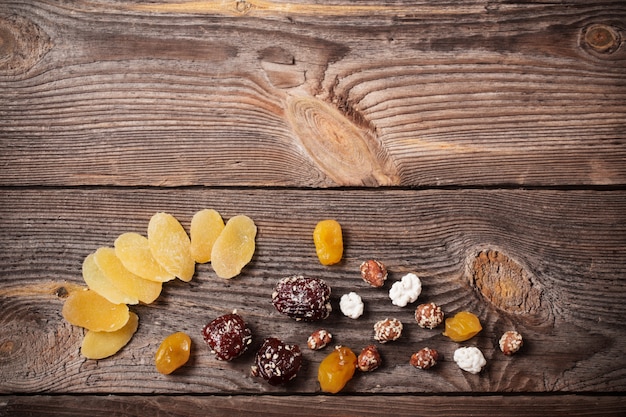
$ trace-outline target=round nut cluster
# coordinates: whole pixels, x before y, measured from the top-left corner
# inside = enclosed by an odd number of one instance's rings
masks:
[[[361,351],[357,359],[357,367],[362,371],[367,372],[372,371],[376,369],[382,364],[382,360],[379,351],[375,345],[368,345]]]
[[[398,319],[392,318],[390,319],[389,318],[376,322],[374,326],[375,334],[373,338],[381,343],[385,343],[389,341],[393,341],[398,339],[401,335],[403,328],[402,323]]]
[[[419,326],[423,328],[432,329],[436,327],[442,323],[444,319],[444,314],[442,310],[439,306],[432,302],[429,303],[421,304],[416,308],[415,314],[415,318]]]
[[[332,340],[332,334],[324,329],[318,329],[309,336],[307,340],[307,346],[312,350],[318,350],[322,349],[328,345]]]
[[[410,364],[417,368],[426,370],[436,365],[439,358],[437,350],[426,347],[413,354],[410,359]]]
[[[361,275],[364,281],[368,283],[372,286],[378,288],[383,286],[385,281],[388,277],[388,273],[386,268],[384,264],[376,260],[372,259],[365,261],[360,265],[360,269]]]
[[[516,331],[506,331],[502,336],[499,341],[499,345],[501,350],[504,354],[508,356],[512,355],[518,351],[522,347],[523,343],[523,339],[521,334]]]

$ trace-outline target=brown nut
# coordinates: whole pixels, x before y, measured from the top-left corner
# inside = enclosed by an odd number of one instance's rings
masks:
[[[441,308],[431,301],[430,303],[420,304],[416,309],[415,314],[415,318],[419,326],[423,328],[432,329],[436,327],[442,323],[444,319],[444,314]]]
[[[501,350],[505,355],[509,356],[515,353],[522,347],[523,343],[523,339],[521,334],[516,331],[506,331],[502,336],[499,341],[499,345]]]
[[[378,261],[371,259],[363,262],[360,266],[360,270],[362,279],[374,287],[382,287],[388,275],[385,265]]]
[[[426,370],[436,365],[439,358],[438,352],[434,349],[426,347],[413,354],[410,359],[410,364],[417,368]]]
[[[402,323],[398,320],[394,318],[391,319],[387,318],[387,319],[376,322],[374,326],[375,334],[373,338],[381,343],[385,343],[389,341],[394,341],[400,337],[403,329]]]
[[[328,345],[332,339],[332,334],[324,329],[318,329],[311,334],[308,338],[307,342],[307,346],[312,350],[318,350],[322,349]]]
[[[357,366],[360,370],[364,372],[368,372],[372,371],[376,369],[382,364],[382,360],[379,352],[375,345],[369,345],[364,348],[360,353],[357,360]]]

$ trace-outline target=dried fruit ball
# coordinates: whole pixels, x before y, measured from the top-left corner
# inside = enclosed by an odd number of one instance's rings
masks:
[[[324,329],[318,329],[309,336],[307,340],[307,346],[312,350],[318,350],[322,349],[328,345],[332,340],[332,334]]]
[[[443,335],[448,337],[455,342],[462,342],[468,340],[480,332],[483,329],[477,316],[470,312],[465,311],[461,311],[451,318],[445,319],[445,330]]]
[[[335,220],[330,219],[320,221],[315,227],[313,235],[317,255],[319,260],[322,265],[330,265],[338,263],[341,259],[343,254],[343,245],[342,230],[340,224]]]
[[[374,259],[365,261],[360,265],[360,269],[361,275],[364,281],[368,283],[372,286],[378,288],[383,286],[388,276],[387,270],[384,264]]]
[[[382,364],[382,360],[379,351],[375,345],[368,345],[361,351],[357,359],[357,366],[360,370],[364,372],[368,372],[372,371],[376,369]]]
[[[240,215],[230,218],[214,243],[211,252],[211,265],[218,276],[225,279],[230,279],[240,274],[242,269],[250,262],[255,251],[255,240],[257,228],[252,219],[244,215]]]
[[[121,329],[111,332],[96,332],[89,330],[86,333],[82,342],[80,351],[82,355],[88,359],[102,359],[113,355],[123,348],[131,339],[138,327],[138,317],[135,313],[130,312],[129,320]]]
[[[218,317],[206,325],[202,330],[203,338],[212,351],[219,360],[229,361],[239,356],[245,352],[252,341],[252,336],[251,331],[244,322],[243,318],[239,315],[235,312]]]
[[[506,331],[502,336],[499,341],[499,345],[501,350],[504,354],[508,356],[512,355],[518,351],[522,347],[523,343],[523,339],[521,334],[516,331]]]
[[[420,304],[416,309],[415,314],[415,318],[419,326],[423,328],[432,329],[436,327],[442,323],[444,318],[444,314],[441,308],[434,303],[430,302],[431,303]]]
[[[155,363],[157,371],[165,375],[170,374],[185,364],[188,360],[190,356],[191,340],[189,336],[182,332],[176,332],[166,337],[160,345],[155,355]]]
[[[225,226],[222,217],[216,210],[210,209],[204,209],[194,214],[191,221],[190,228],[190,252],[193,259],[198,263],[205,263],[211,261],[211,253],[215,242]]]
[[[381,343],[385,343],[389,341],[393,341],[398,339],[401,335],[403,328],[402,323],[397,319],[393,318],[391,319],[387,318],[387,319],[382,320],[375,323],[374,328],[375,334],[373,338]]]
[[[150,220],[148,226],[148,241],[151,252],[155,260],[167,271],[171,274],[186,282],[191,280],[195,272],[195,262],[191,256],[190,251],[190,239],[185,230],[175,217],[167,213],[156,213]]]
[[[334,351],[324,358],[320,364],[318,370],[318,379],[322,391],[332,393],[336,393],[342,390],[355,373],[357,362],[357,358],[353,351],[346,347],[341,346],[337,346]]]
[[[330,288],[322,279],[314,278],[310,278],[299,275],[284,278],[277,283],[272,295],[272,303],[279,312],[298,321],[314,321],[327,318],[332,310],[329,300],[331,292]]]
[[[438,352],[434,349],[426,347],[413,354],[410,359],[410,364],[417,368],[426,370],[436,365],[439,358]]]
[[[302,365],[302,354],[298,345],[292,344],[286,344],[276,338],[267,338],[255,356],[255,364],[251,368],[252,376],[264,378],[270,385],[279,385],[287,382],[295,378]]]
[[[89,330],[98,332],[103,331],[109,332],[118,330],[125,326],[130,317],[128,306],[124,304],[114,304],[92,290],[86,289],[71,292],[64,303],[62,310],[62,314],[66,321],[71,324],[85,328]]]

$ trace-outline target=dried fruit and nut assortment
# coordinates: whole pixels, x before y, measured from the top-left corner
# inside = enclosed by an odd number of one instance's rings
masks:
[[[135,232],[124,233],[115,240],[113,247],[103,247],[88,255],[82,264],[82,274],[87,287],[70,292],[62,310],[63,317],[70,323],[87,329],[81,347],[81,354],[88,359],[101,359],[114,355],[129,342],[138,329],[139,317],[127,307],[141,303],[150,304],[160,296],[163,284],[176,278],[188,283],[194,275],[196,263],[210,262],[217,276],[226,279],[237,277],[253,258],[257,229],[252,219],[243,215],[234,216],[225,223],[217,211],[205,208],[192,217],[189,236],[175,217],[166,213],[156,213],[148,222],[147,237]],[[278,312],[298,322],[312,322],[327,319],[331,313],[331,288],[323,279],[302,275],[280,278],[271,292],[271,302]],[[355,371],[372,372],[384,364],[376,344],[367,344],[357,356],[348,346],[337,345],[320,363],[318,370],[319,386],[322,392],[337,393],[353,378]],[[298,344],[285,342],[275,337],[266,337],[255,354],[251,374],[275,386],[287,383],[296,377],[303,364],[303,355]],[[204,340],[217,361],[232,361],[242,356],[252,344],[253,336],[243,317],[234,310],[210,321],[200,330]],[[317,257],[322,265],[333,265],[341,262],[344,248],[341,225],[335,220],[320,220],[312,233]],[[155,369],[162,374],[170,374],[186,364],[190,356],[191,338],[183,332],[177,331],[164,338],[155,353]],[[443,335],[458,343],[468,341],[482,330],[480,319],[470,311],[461,311],[445,320]],[[422,293],[422,282],[415,273],[408,273],[392,284],[388,294],[392,304],[401,308],[416,301]],[[454,351],[453,359],[460,369],[473,374],[480,373],[487,362],[482,352],[475,346],[460,346]],[[435,302],[424,302],[416,307],[414,317],[419,328],[430,330],[437,328],[444,322],[444,311]],[[371,338],[381,344],[395,341],[402,336],[404,325],[398,318],[387,317],[375,322]],[[359,264],[361,279],[374,288],[382,288],[388,278],[388,268],[379,260],[369,259]],[[423,347],[407,358],[407,363],[421,370],[432,369],[441,359],[439,352],[431,347]],[[343,315],[356,320],[363,315],[365,306],[360,295],[352,291],[341,297],[339,305]],[[511,330],[504,333],[497,343],[504,355],[511,356],[523,346],[522,334]],[[305,343],[312,352],[322,350],[333,342],[333,335],[326,329],[320,328],[308,336]]]

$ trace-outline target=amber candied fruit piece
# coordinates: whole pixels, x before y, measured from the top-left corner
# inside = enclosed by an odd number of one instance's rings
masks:
[[[216,210],[210,209],[204,209],[194,214],[191,221],[190,230],[190,252],[193,259],[198,263],[206,263],[211,261],[211,254],[213,246],[218,237],[223,230],[225,226],[224,222],[221,216]]]
[[[191,347],[191,339],[185,332],[176,332],[166,337],[160,345],[155,355],[155,364],[157,371],[165,375],[170,374],[185,364],[189,360]]]
[[[162,283],[144,279],[127,270],[116,255],[114,249],[109,247],[101,247],[95,253],[94,258],[95,262],[99,268],[113,284],[117,289],[142,302],[148,304],[157,299],[161,292],[162,288]]]
[[[334,351],[325,357],[320,364],[318,370],[318,381],[323,392],[336,393],[342,390],[345,386],[352,378],[356,369],[358,360],[354,352],[349,348],[341,346],[337,346]]]
[[[239,275],[244,266],[248,264],[251,260],[255,250],[255,240],[257,228],[252,219],[244,215],[239,215],[229,219],[224,228],[213,245],[211,255],[211,264],[214,270],[219,277],[229,279]]]
[[[130,316],[128,306],[124,304],[114,304],[94,291],[87,289],[72,291],[67,298],[62,309],[62,315],[68,323],[98,332],[103,331],[111,332],[121,329],[128,321]]]
[[[148,239],[140,234],[129,232],[121,235],[115,240],[114,245],[115,253],[127,270],[140,277],[151,281],[162,282],[168,282],[176,277],[167,271],[156,261],[151,252]]]
[[[451,318],[445,319],[445,330],[443,335],[448,337],[455,342],[462,342],[468,340],[480,332],[483,329],[477,316],[470,312],[465,311],[461,311]]]
[[[138,304],[138,299],[118,289],[96,264],[95,259],[95,254],[89,254],[83,262],[82,269],[83,278],[89,288],[105,298],[113,304]]]
[[[332,265],[337,263],[342,259],[343,251],[343,243],[342,230],[340,225],[335,219],[321,220],[316,226],[313,233],[313,237],[317,255],[321,264],[326,265]]]
[[[191,280],[195,272],[195,262],[190,253],[190,239],[185,230],[175,217],[170,214],[161,212],[153,215],[149,222],[148,229],[148,240],[150,249],[152,254],[155,259],[164,269],[182,280],[187,282]]]
[[[123,348],[131,339],[138,327],[138,317],[135,313],[130,312],[129,320],[121,329],[111,332],[97,332],[89,330],[85,335],[81,347],[81,354],[88,359],[102,359],[113,355]]]

